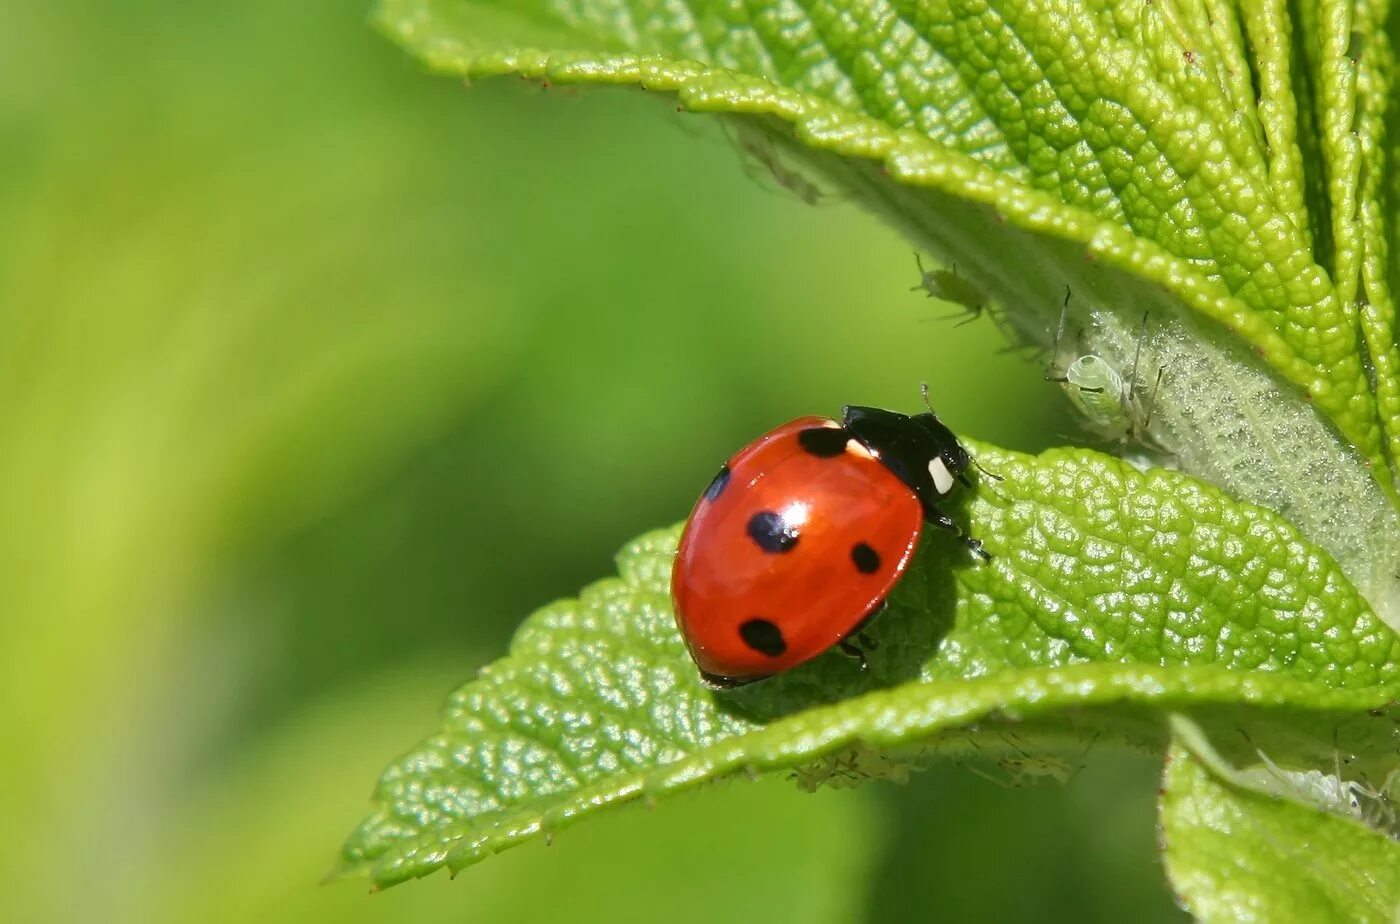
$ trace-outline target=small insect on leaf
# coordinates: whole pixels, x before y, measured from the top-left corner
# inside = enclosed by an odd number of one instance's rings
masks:
[[[1122,444],[1130,442],[1143,443],[1147,441],[1157,392],[1166,371],[1166,365],[1158,367],[1152,386],[1145,394],[1139,387],[1139,371],[1149,318],[1144,314],[1130,369],[1126,377],[1104,358],[1092,353],[1075,356],[1066,364],[1063,348],[1071,295],[1067,286],[1052,350],[1052,360],[1045,373],[1046,380],[1059,383],[1092,432],[1105,439]]]
[[[814,792],[821,788],[842,789],[854,788],[872,780],[888,780],[898,783],[907,783],[912,773],[923,769],[918,761],[862,745],[856,746],[827,755],[810,764],[799,766],[787,777],[805,792]]]
[[[778,143],[764,133],[736,127],[729,135],[739,151],[745,172],[765,187],[769,182],[794,196],[807,205],[817,205],[832,197],[799,168],[790,164],[782,155]]]
[[[1032,785],[1039,785],[1039,781],[1050,779],[1061,785],[1067,784],[1085,768],[1082,763],[1073,764],[1052,754],[1031,754],[1005,733],[1001,738],[1012,751],[1012,755],[998,758],[996,762],[1005,775],[998,777],[974,767],[967,767],[975,774],[1005,788],[1021,788]],[[1082,760],[1097,741],[1099,736],[1096,732],[1077,759]],[[973,742],[974,749],[981,749]]]
[[[1392,794],[1400,778],[1400,767],[1393,768],[1377,788],[1365,779],[1348,779],[1343,772],[1344,760],[1340,749],[1336,749],[1330,772],[1314,768],[1292,769],[1282,767],[1261,749],[1255,748],[1260,764],[1237,769],[1218,753],[1198,725],[1183,716],[1176,715],[1171,718],[1173,731],[1215,775],[1236,785],[1359,822],[1392,838],[1400,837],[1400,818]]]
[[[958,274],[956,263],[948,270],[939,268],[925,269],[921,255],[915,251],[916,264],[921,276],[920,282],[911,287],[909,291],[923,291],[931,298],[935,298],[960,306],[963,310],[937,320],[950,320],[954,318],[961,318],[955,327],[977,320],[981,315],[987,302],[985,295],[977,286]]]

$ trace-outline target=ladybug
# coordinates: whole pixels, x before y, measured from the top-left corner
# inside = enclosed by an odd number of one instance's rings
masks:
[[[956,523],[937,506],[960,483],[968,487],[969,454],[932,411],[912,416],[873,407],[846,406],[840,421],[814,416],[798,418],[767,433],[734,455],[720,470],[698,500],[684,528],[671,576],[676,623],[706,683],[717,690],[743,685],[792,668],[838,645],[863,661],[863,655],[848,642],[880,608],[912,559],[925,521],[962,535]],[[990,560],[977,539],[964,538],[971,551]]]

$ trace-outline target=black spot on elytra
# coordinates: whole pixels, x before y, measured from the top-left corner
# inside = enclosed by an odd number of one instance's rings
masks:
[[[708,501],[712,503],[721,495],[727,486],[730,480],[731,472],[728,466],[724,465],[715,476],[704,492],[704,498]]]
[[[818,457],[827,458],[837,456],[843,453],[850,436],[846,429],[830,427],[813,427],[799,431],[798,438],[801,447],[807,452]]]
[[[864,574],[872,574],[879,570],[881,563],[880,555],[868,543],[860,542],[853,546],[851,553],[851,558],[856,568]]]
[[[747,534],[766,553],[783,553],[789,551],[797,544],[799,537],[798,530],[779,514],[771,511],[760,511],[750,518],[747,525]]]
[[[785,653],[788,648],[779,627],[768,619],[754,618],[743,623],[739,628],[740,636],[749,647],[767,656],[776,658]]]

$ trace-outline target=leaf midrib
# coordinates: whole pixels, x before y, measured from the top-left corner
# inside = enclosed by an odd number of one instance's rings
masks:
[[[832,705],[816,707],[739,735],[684,749],[684,756],[670,763],[602,778],[571,792],[556,793],[548,799],[549,807],[510,808],[484,817],[485,823],[453,822],[419,836],[408,847],[389,849],[378,857],[350,863],[347,872],[370,866],[380,884],[393,883],[421,855],[447,852],[449,868],[458,868],[480,858],[469,853],[451,856],[463,849],[492,843],[494,834],[505,829],[497,848],[554,827],[587,810],[647,795],[680,791],[738,773],[758,773],[784,769],[851,745],[900,746],[995,717],[1015,722],[1068,707],[1107,707],[1117,703],[1136,703],[1165,709],[1217,703],[1333,713],[1378,708],[1400,696],[1400,687],[1333,688],[1296,679],[1280,672],[1240,672],[1217,667],[1164,667],[1091,663],[1003,672],[983,678],[916,682],[870,692]]]

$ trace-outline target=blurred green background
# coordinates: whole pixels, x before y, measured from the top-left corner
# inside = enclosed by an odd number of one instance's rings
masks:
[[[922,379],[955,429],[1004,445],[1034,451],[1075,430],[1035,363],[1005,354],[992,325],[937,322],[950,308],[907,291],[917,278],[907,244],[847,201],[812,208],[751,175],[716,125],[638,93],[547,91],[509,79],[472,87],[430,76],[369,28],[359,3],[254,1],[231,6],[131,0],[101,4],[5,4],[0,41],[0,392],[0,865],[0,917],[16,921],[689,921],[1120,920],[1177,919],[1154,857],[1153,762],[1099,751],[1067,788],[1005,789],[953,766],[895,785],[804,795],[783,781],[739,784],[601,818],[468,870],[368,896],[362,882],[318,883],[360,815],[380,767],[431,729],[445,693],[503,650],[514,625],[535,607],[610,572],[612,552],[637,532],[681,519],[721,458],[771,424],[852,401],[914,409]]]

